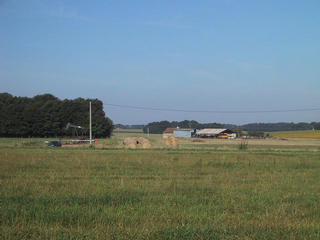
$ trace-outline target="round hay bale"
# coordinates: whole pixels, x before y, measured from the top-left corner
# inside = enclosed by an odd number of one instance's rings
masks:
[[[137,144],[142,144],[146,141],[148,141],[148,140],[142,137],[137,137],[136,140],[137,140]]]
[[[165,144],[171,146],[175,146],[179,145],[179,143],[178,138],[177,140],[174,136],[170,136],[165,142]]]
[[[149,140],[145,138],[141,137],[140,136],[137,140],[138,144],[141,144],[142,148],[146,149],[147,148],[151,148],[151,144]]]
[[[126,145],[127,148],[132,149],[136,149],[136,144],[131,143],[131,144]]]
[[[147,149],[151,148],[151,146],[150,142],[146,142],[142,144],[142,148]]]
[[[136,145],[136,138],[134,137],[127,137],[129,138],[125,138],[123,142],[123,143],[127,148],[130,144],[131,148],[133,145]]]
[[[151,144],[149,140],[142,137],[129,137],[124,139],[123,144],[128,148],[134,149],[138,147],[147,148],[151,148]]]

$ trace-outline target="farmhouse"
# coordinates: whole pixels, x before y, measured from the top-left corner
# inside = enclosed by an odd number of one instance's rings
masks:
[[[229,129],[217,128],[209,128],[207,129],[198,130],[196,133],[197,138],[198,137],[205,138],[234,138],[236,137],[236,133]]]
[[[174,137],[181,138],[191,138],[193,136],[194,130],[192,129],[186,129],[178,128],[174,130],[173,133]]]

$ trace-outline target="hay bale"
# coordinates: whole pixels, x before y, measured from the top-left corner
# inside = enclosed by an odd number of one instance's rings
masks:
[[[136,138],[137,144],[142,144],[147,141],[148,141],[148,140],[142,137],[138,137]]]
[[[140,136],[137,140],[139,146],[140,144],[144,149],[151,148],[151,144],[149,140],[145,138],[141,137]]]
[[[138,147],[147,148],[151,148],[151,144],[148,139],[146,139],[142,137],[129,137],[124,139],[123,144],[128,148],[134,149]]]
[[[124,139],[123,143],[126,145],[131,143],[134,142],[134,138],[130,137],[128,137]]]
[[[136,147],[136,138],[134,137],[127,137],[129,138],[125,138],[123,142],[123,144],[124,144],[126,148],[135,149]]]
[[[131,143],[127,145],[126,144],[126,148],[132,149],[136,149],[136,144]]]
[[[178,146],[179,144],[178,138],[177,140],[174,136],[170,136],[165,142],[166,145],[173,146]]]
[[[151,148],[151,143],[150,142],[146,142],[142,144],[142,148],[147,149]]]

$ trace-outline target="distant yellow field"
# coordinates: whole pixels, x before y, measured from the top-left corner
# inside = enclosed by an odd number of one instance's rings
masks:
[[[270,135],[274,137],[281,138],[311,138],[320,139],[320,131],[318,130],[315,131],[311,130],[306,130],[304,131],[289,131],[273,132],[269,132]]]

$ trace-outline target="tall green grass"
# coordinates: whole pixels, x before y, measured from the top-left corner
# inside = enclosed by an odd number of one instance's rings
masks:
[[[0,224],[0,239],[320,239],[320,155],[318,151],[241,151],[177,150],[173,149],[161,150],[107,150],[75,149],[1,148],[0,153]]]

